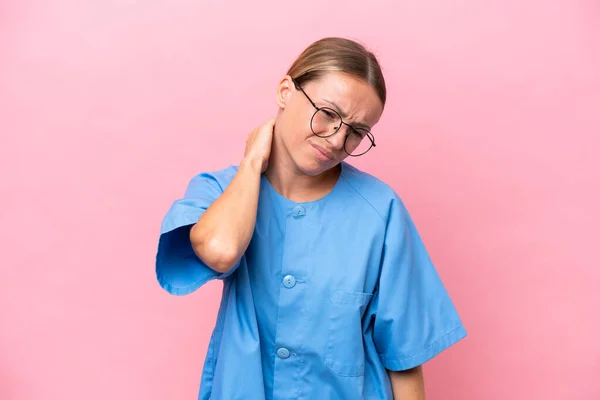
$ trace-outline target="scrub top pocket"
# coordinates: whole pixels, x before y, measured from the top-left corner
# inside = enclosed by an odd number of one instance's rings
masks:
[[[369,293],[336,290],[330,295],[328,337],[325,353],[325,364],[336,374],[342,376],[360,376],[364,375],[365,356],[364,351],[362,327],[362,318],[368,304],[373,296]]]

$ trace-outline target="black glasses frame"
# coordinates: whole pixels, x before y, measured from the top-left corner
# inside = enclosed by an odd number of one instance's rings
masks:
[[[369,130],[362,128],[355,128],[351,125],[343,121],[341,115],[335,110],[329,107],[318,107],[312,100],[296,80],[292,79],[296,88],[302,92],[311,104],[316,110],[311,119],[310,125],[312,133],[316,136],[324,138],[333,136],[340,130],[343,125],[346,125],[350,131],[354,131],[359,132],[359,130],[367,133],[365,137],[369,140],[371,144],[368,149],[363,152],[359,154],[352,154],[347,150],[346,146],[348,137],[350,133],[346,133],[344,140],[344,150],[348,155],[352,157],[356,157],[361,156],[365,154],[372,148],[376,146],[373,134]],[[314,132],[313,126],[313,120],[317,114],[320,110],[327,110],[333,112],[339,116],[340,124],[333,133],[325,135],[318,134]]]

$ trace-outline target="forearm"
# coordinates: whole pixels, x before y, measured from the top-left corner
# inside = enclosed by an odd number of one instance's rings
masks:
[[[239,260],[247,248],[252,237],[255,226],[260,186],[261,170],[260,162],[255,162],[245,159],[241,164],[235,176],[224,191],[203,214],[192,228],[190,234],[192,246],[197,255],[211,268],[222,273],[228,272]]]
[[[424,400],[425,398],[424,381],[422,367],[420,366],[404,371],[388,371],[392,386],[393,394],[395,400]]]

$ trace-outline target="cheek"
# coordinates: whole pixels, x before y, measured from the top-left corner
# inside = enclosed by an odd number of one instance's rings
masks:
[[[307,141],[310,137],[314,136],[309,126],[304,126],[296,121],[290,121],[291,123],[287,125],[285,131],[284,135],[284,139],[287,144],[291,146],[298,146]]]
[[[310,147],[309,138],[312,134],[310,131],[298,129],[297,127],[289,130],[286,139],[285,137],[286,146],[291,153],[294,153],[298,156],[302,156],[306,154]]]
[[[314,136],[310,128],[310,118],[307,120],[306,116],[301,113],[289,113],[283,115],[280,133],[282,140],[288,151],[292,152],[305,151],[309,139]]]
[[[304,110],[300,110],[292,109],[288,115],[289,127],[291,131],[295,132],[297,136],[305,138],[312,134],[310,127],[310,120],[313,113],[309,114]]]

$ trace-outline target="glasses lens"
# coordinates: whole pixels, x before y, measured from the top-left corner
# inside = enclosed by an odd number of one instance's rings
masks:
[[[370,138],[370,134],[367,130],[359,128],[349,129],[348,135],[345,144],[345,149],[347,153],[353,156],[358,156],[363,154],[370,150],[372,146],[372,142]]]
[[[321,137],[327,137],[332,135],[336,133],[339,129],[341,125],[342,121],[341,117],[335,110],[328,108],[321,108],[314,114],[311,123],[311,128],[314,134]]]

